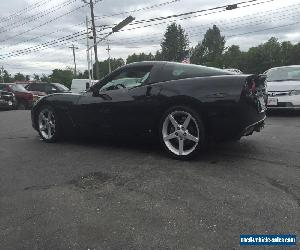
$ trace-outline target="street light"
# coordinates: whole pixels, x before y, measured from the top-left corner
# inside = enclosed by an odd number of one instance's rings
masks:
[[[135,20],[135,18],[131,16],[128,17],[122,21],[112,28],[112,31],[110,32],[105,36],[99,39],[96,44],[97,44],[104,40],[109,36],[114,33],[117,32],[129,24],[134,20]],[[89,49],[93,48],[95,46],[91,46]]]
[[[129,24],[134,20],[135,20],[135,18],[131,16],[128,17],[122,21],[114,27],[112,29],[113,32],[117,32]]]
[[[226,5],[226,10],[233,10],[238,8],[238,5],[236,4],[232,4],[227,6]]]

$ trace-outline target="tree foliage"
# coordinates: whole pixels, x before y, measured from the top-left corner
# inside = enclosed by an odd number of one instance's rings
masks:
[[[176,23],[173,23],[168,26],[161,44],[161,58],[162,60],[171,61],[175,61],[179,62],[183,60],[186,55],[186,52],[188,49],[189,42],[188,37],[181,25],[177,25]]]
[[[53,74],[49,75],[50,81],[56,83],[60,83],[68,87],[69,88],[71,87],[71,83],[73,78],[73,71],[69,69],[61,70],[63,69],[54,69],[53,71],[52,69],[52,73]]]
[[[104,61],[99,62],[100,75],[100,79],[107,75],[109,72],[108,60],[104,60]],[[121,58],[111,58],[110,61],[111,65],[111,69],[112,71],[118,68],[119,67],[123,66],[125,63],[123,59]],[[95,72],[95,63],[94,66],[94,79],[96,79]]]
[[[300,65],[300,43],[294,44],[288,41],[279,42],[276,38],[272,37],[266,42],[248,49],[248,51],[242,51],[238,45],[233,45],[225,47],[226,42],[225,38],[221,33],[219,28],[215,25],[206,32],[202,40],[198,42],[196,46],[189,49],[189,40],[183,28],[175,23],[171,23],[167,28],[161,46],[161,50],[157,50],[155,54],[135,53],[127,57],[126,63],[155,60],[159,61],[163,60],[170,61],[182,61],[186,55],[188,49],[191,55],[191,63],[222,68],[236,68],[241,70],[245,73],[262,73],[272,67],[288,65]],[[33,79],[37,81],[50,82],[58,82],[70,87],[73,77],[73,68],[65,69],[54,69],[49,76],[43,74],[40,76],[34,73]],[[29,80],[29,76],[21,73],[16,73],[13,77],[5,69],[2,75],[4,82],[24,81]],[[100,72],[100,79],[109,74],[108,60],[99,62]],[[111,58],[111,68],[114,70],[125,64],[123,58]],[[88,71],[86,70],[77,74],[76,78],[88,79]],[[95,73],[95,63],[94,66],[94,75]]]
[[[20,72],[14,75],[14,80],[17,81],[25,81],[25,76],[21,73]]]
[[[126,62],[127,64],[135,62],[146,61],[151,61],[155,60],[155,56],[150,53],[148,54],[143,53],[137,54],[134,53],[134,54],[128,56],[126,60]]]
[[[205,65],[209,66],[220,67],[222,66],[222,56],[225,46],[225,37],[220,35],[222,34],[221,33],[219,29],[216,25],[213,25],[212,29],[208,29],[204,36],[204,39],[196,45],[196,46],[193,50],[191,61],[192,63]]]

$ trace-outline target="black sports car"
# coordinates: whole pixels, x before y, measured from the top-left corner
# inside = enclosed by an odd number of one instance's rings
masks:
[[[85,93],[81,94],[53,94],[39,100],[32,109],[32,124],[45,142],[54,142],[70,131],[91,131],[95,134],[112,132],[116,134],[126,132],[136,135],[140,133],[151,133],[158,136],[163,147],[171,156],[180,159],[190,158],[203,148],[208,139],[225,140],[235,140],[261,130],[264,125],[267,96],[265,89],[265,77],[253,75],[237,75],[220,69],[201,66],[169,62],[140,62],[126,65],[119,68],[98,82]]]

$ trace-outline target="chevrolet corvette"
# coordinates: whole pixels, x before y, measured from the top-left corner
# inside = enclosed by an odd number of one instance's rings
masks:
[[[244,136],[250,135],[255,131],[259,132],[264,125],[267,96],[264,76],[236,74],[216,68],[171,62],[153,62],[141,62],[129,64],[117,69],[94,85],[84,93],[79,94],[71,93],[52,94],[42,98],[32,108],[31,115],[33,128],[37,131],[42,139],[47,142],[54,142],[61,139],[66,135],[88,131],[95,135],[109,133],[116,135],[127,133],[133,136],[141,134],[154,134],[159,140],[161,145],[170,156],[179,159],[189,159],[197,155],[205,146],[208,140],[237,140]]]

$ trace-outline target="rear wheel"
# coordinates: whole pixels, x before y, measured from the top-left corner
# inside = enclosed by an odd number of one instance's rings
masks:
[[[199,115],[194,111],[188,107],[182,106],[178,106],[170,109],[165,113],[161,121],[159,134],[161,143],[164,148],[172,157],[177,159],[184,160],[190,159],[196,156],[199,151],[204,148],[205,134],[203,123]]]
[[[53,142],[57,141],[60,137],[60,131],[58,117],[54,109],[50,106],[42,106],[38,113],[37,119],[38,131],[40,136],[44,141],[49,142]]]

